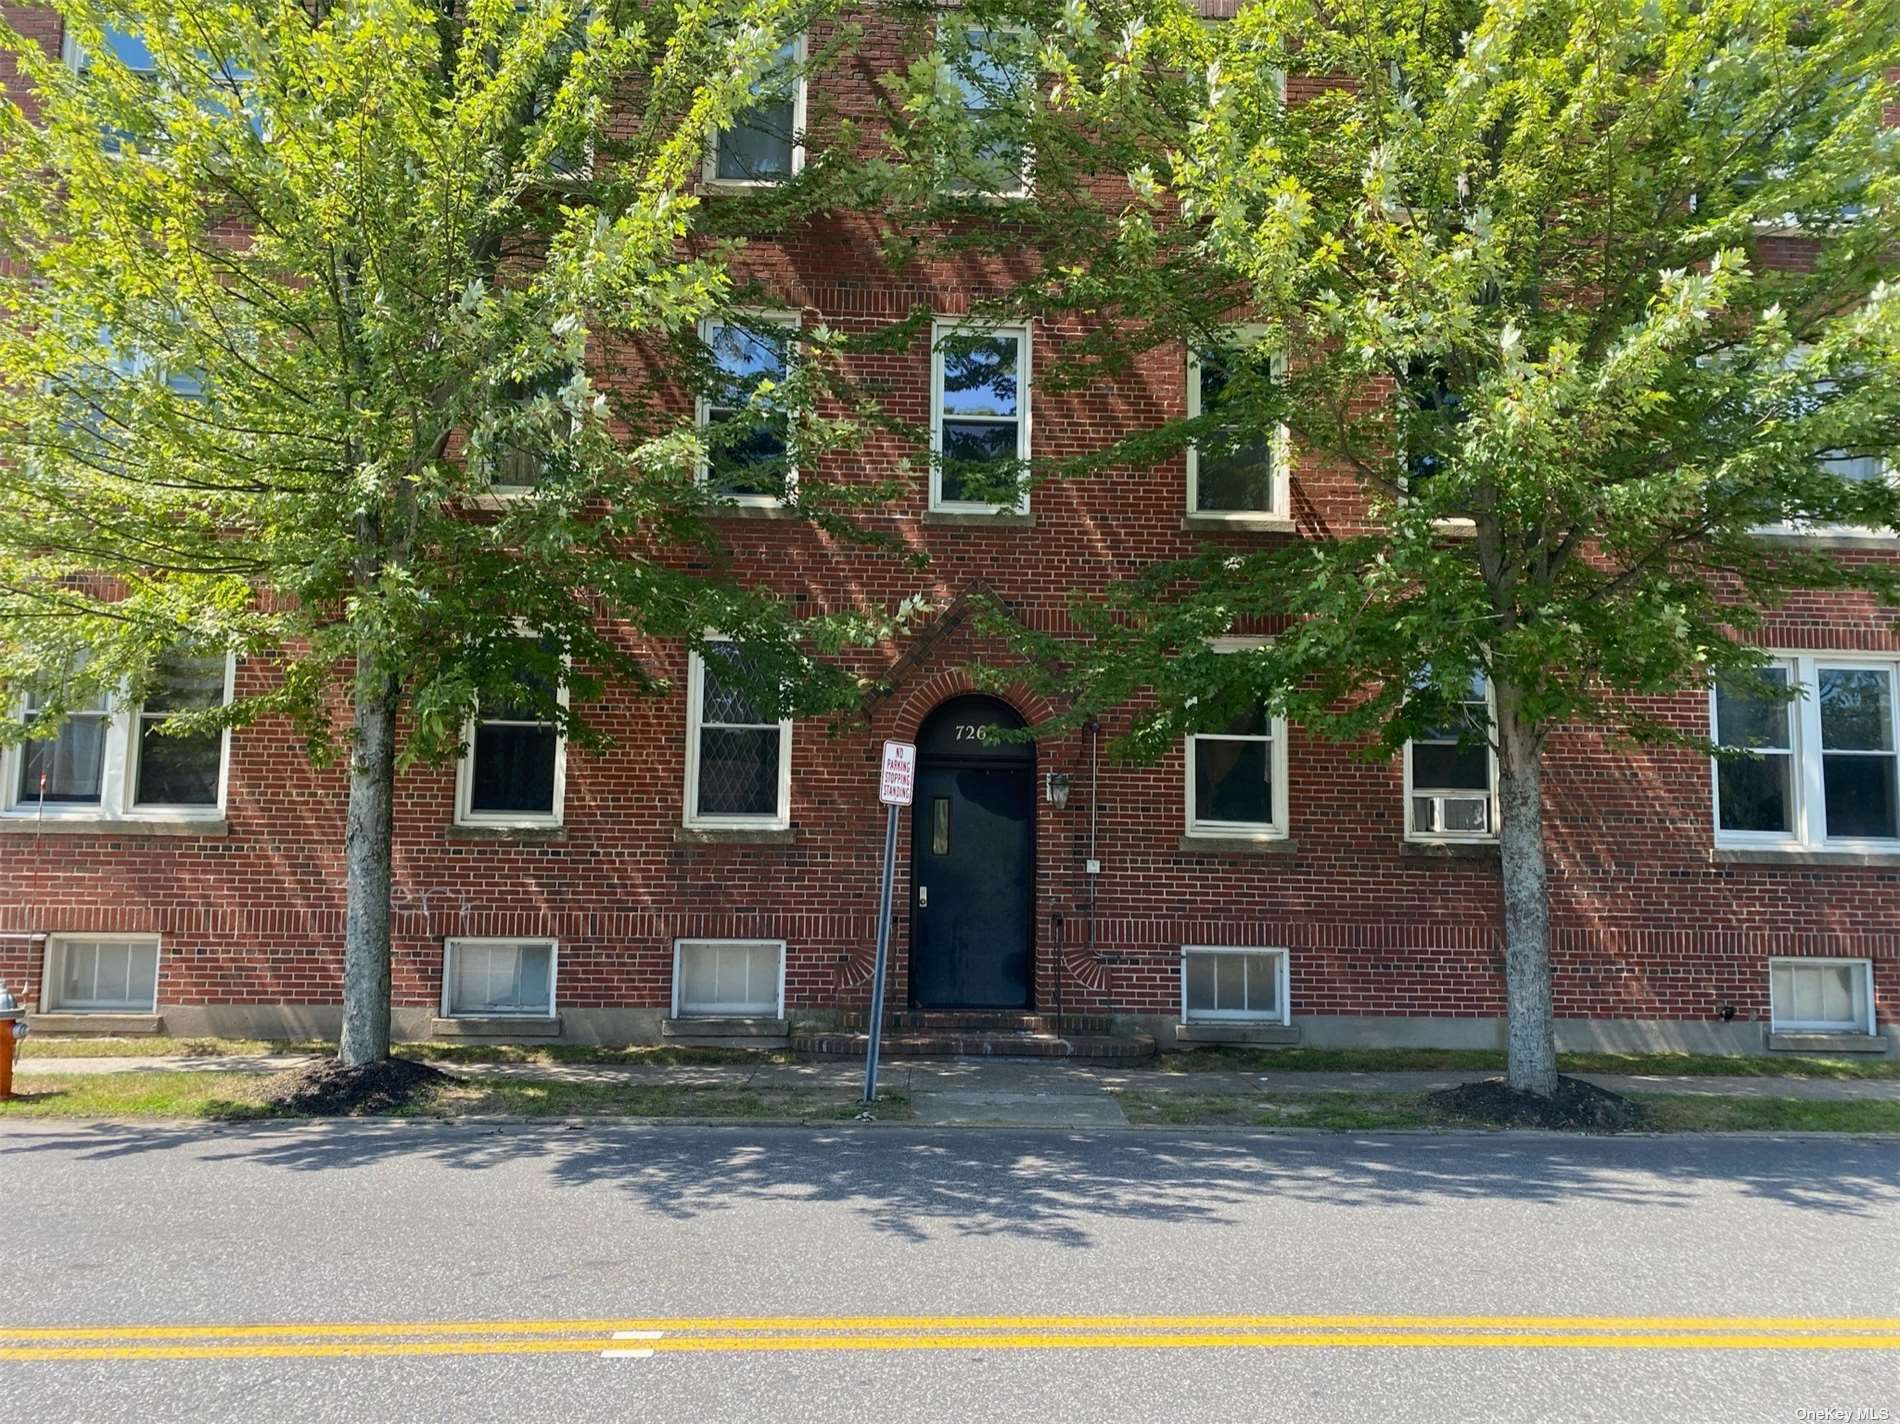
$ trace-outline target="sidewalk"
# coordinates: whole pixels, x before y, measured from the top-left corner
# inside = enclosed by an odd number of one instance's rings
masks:
[[[1187,1097],[1359,1093],[1384,1094],[1421,1093],[1496,1076],[1485,1072],[1403,1072],[1385,1073],[1174,1071],[1125,1064],[1085,1065],[1043,1060],[951,1058],[886,1061],[879,1066],[879,1090],[908,1096],[916,1122],[946,1125],[1104,1127],[1127,1124],[1116,1090]],[[525,1080],[846,1092],[862,1087],[863,1063],[833,1060],[792,1063],[681,1065],[490,1064],[442,1063],[434,1065],[459,1076]],[[1900,1081],[1738,1077],[1578,1075],[1619,1094],[1659,1093],[1722,1098],[1900,1101]],[[307,1056],[28,1058],[17,1063],[18,1076],[139,1072],[277,1072],[313,1061]]]

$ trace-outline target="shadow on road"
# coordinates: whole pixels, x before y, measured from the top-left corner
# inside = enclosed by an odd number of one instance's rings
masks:
[[[303,1125],[54,1127],[0,1136],[0,1179],[40,1152],[96,1161],[167,1151],[208,1163],[256,1164],[292,1171],[344,1172],[400,1158],[468,1172],[500,1167],[544,1172],[554,1185],[618,1188],[652,1210],[685,1220],[764,1200],[841,1203],[881,1230],[919,1241],[928,1235],[1013,1236],[1078,1247],[1095,1244],[1095,1227],[1130,1218],[1216,1225],[1236,1220],[1249,1200],[1275,1197],[1351,1210],[1487,1200],[1555,1204],[1582,1201],[1684,1209],[1714,1193],[1734,1192],[1807,1211],[1865,1216],[1900,1211],[1900,1143],[1842,1140],[1775,1145],[1744,1139],[1511,1139],[1476,1136],[1249,1137],[1182,1133],[1117,1134],[771,1128],[491,1126],[360,1122]]]

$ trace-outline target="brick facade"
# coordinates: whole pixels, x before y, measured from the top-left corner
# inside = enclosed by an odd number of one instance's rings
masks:
[[[507,834],[454,827],[454,773],[409,772],[397,786],[394,994],[404,1025],[417,1032],[439,1003],[445,937],[524,935],[559,941],[558,1008],[575,1036],[650,1033],[671,1008],[674,940],[687,936],[783,939],[789,1011],[861,1010],[867,1001],[883,824],[874,795],[880,741],[911,738],[933,707],[971,687],[962,667],[989,651],[948,611],[952,626],[860,659],[895,685],[842,732],[803,722],[794,729],[790,836],[711,844],[684,832],[686,700],[611,693],[596,711],[612,750],[568,753],[562,828]],[[1143,769],[1100,762],[1094,917],[1089,917],[1090,738],[1080,735],[1038,747],[1038,772],[1067,771],[1074,787],[1065,809],[1037,803],[1033,991],[1037,1008],[1178,1018],[1182,944],[1288,947],[1293,1021],[1314,1041],[1358,1035],[1394,1041],[1491,1042],[1504,1007],[1496,856],[1407,845],[1399,761],[1368,762],[1292,728],[1289,740],[1289,844],[1271,853],[1184,851],[1184,754]],[[1681,750],[1621,747],[1589,728],[1566,728],[1551,745],[1547,786],[1558,1009],[1568,1042],[1656,1040],[1745,1049],[1762,1046],[1771,954],[1870,958],[1882,1024],[1900,1008],[1900,852],[1869,865],[1732,863],[1714,855],[1708,759]],[[342,976],[344,778],[312,769],[286,727],[265,722],[233,736],[224,822],[197,834],[159,834],[135,824],[74,835],[16,818],[0,832],[0,980],[38,999],[46,934],[140,930],[161,936],[157,1007],[168,1028],[329,1026]],[[1209,538],[1237,543],[1335,534],[1364,520],[1363,505],[1345,474],[1295,456],[1291,533],[1185,531],[1185,459],[1037,488],[1028,526],[978,527],[927,518],[920,452],[880,435],[829,475],[888,477],[905,457],[917,474],[905,500],[865,520],[930,558],[922,574],[898,557],[845,549],[799,522],[735,517],[725,526],[736,571],[816,610],[885,604],[922,591],[943,611],[981,583],[1040,627],[1061,629],[1068,589],[1092,589]],[[972,260],[893,277],[874,260],[869,229],[844,219],[749,254],[754,274],[782,306],[858,331],[924,308],[954,316],[1000,275]],[[1184,357],[1179,352],[1145,361],[1133,377],[1080,392],[1035,393],[1031,426],[1037,456],[1074,454],[1185,411]],[[1782,648],[1900,653],[1882,610],[1840,596],[1792,601],[1768,640]],[[929,422],[929,335],[919,334],[905,353],[861,359],[858,376],[888,385],[891,414],[921,427]],[[868,48],[825,78],[838,112],[866,112],[887,55]],[[906,1003],[908,855],[900,850],[891,1003]],[[1688,694],[1652,709],[1686,726],[1706,727],[1707,699]],[[609,379],[640,381],[638,354],[602,350]],[[57,45],[52,12],[25,8],[8,18]],[[685,652],[653,648],[656,669],[685,686]],[[1037,327],[1038,362],[1066,333]],[[1045,709],[1014,693],[1007,698],[1032,724]],[[239,686],[261,686],[270,669],[242,667]]]

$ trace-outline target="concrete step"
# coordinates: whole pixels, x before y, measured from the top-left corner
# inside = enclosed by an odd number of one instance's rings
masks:
[[[884,1020],[886,1033],[894,1030],[939,1033],[1014,1033],[1106,1035],[1112,1033],[1112,1019],[1107,1015],[1044,1014],[1024,1011],[902,1010],[887,1013]],[[847,1031],[864,1032],[868,1027],[868,1014],[857,1010],[839,1015],[839,1026]]]
[[[1151,1035],[1065,1034],[1017,1031],[887,1028],[880,1041],[880,1054],[887,1058],[964,1056],[1063,1059],[1077,1061],[1139,1060],[1154,1055],[1157,1046]],[[790,1041],[793,1052],[816,1057],[862,1058],[868,1050],[868,1034],[846,1030],[795,1033]]]

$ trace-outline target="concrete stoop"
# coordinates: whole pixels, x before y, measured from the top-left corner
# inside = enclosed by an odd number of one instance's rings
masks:
[[[1106,1016],[1057,1016],[1022,1013],[904,1012],[888,1015],[880,1042],[880,1054],[889,1057],[934,1057],[957,1056],[1062,1059],[1077,1061],[1124,1061],[1151,1057],[1157,1049],[1153,1035],[1138,1033],[1114,1033]],[[792,1050],[807,1056],[840,1058],[863,1057],[868,1050],[866,1015],[848,1015],[837,1029],[795,1030],[790,1038]]]

